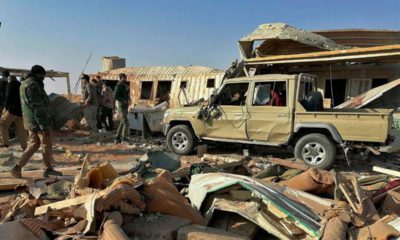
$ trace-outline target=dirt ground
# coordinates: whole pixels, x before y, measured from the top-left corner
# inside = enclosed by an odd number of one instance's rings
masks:
[[[130,141],[125,144],[114,144],[114,133],[92,133],[82,130],[63,130],[54,132],[54,138],[53,155],[56,168],[80,167],[86,157],[91,164],[101,163],[105,161],[127,163],[144,155],[146,152],[159,150],[164,151],[168,151],[164,137],[160,134],[144,139],[137,135],[132,135]],[[385,154],[378,156],[371,155],[363,156],[352,154],[350,157],[350,167],[344,157],[340,155],[334,167],[337,170],[361,172],[371,172],[374,165],[394,169],[400,169],[400,156],[393,154]],[[207,152],[212,154],[236,156],[244,154],[244,148],[248,150],[250,156],[287,158],[292,158],[291,149],[287,149],[266,147],[258,147],[230,144],[221,144],[209,143]],[[8,172],[11,167],[18,161],[22,151],[17,141],[11,141],[12,144],[8,150],[0,149],[0,173]],[[31,161],[24,167],[24,171],[42,170],[42,157],[39,150],[33,157]],[[184,156],[180,158],[183,167],[200,160],[194,153],[192,156]]]

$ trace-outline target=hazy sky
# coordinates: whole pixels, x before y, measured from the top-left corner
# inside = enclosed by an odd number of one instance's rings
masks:
[[[347,28],[359,28],[400,29],[400,1],[396,0],[381,1],[371,0],[354,1],[346,0],[301,0],[252,1],[224,0],[158,0],[137,1],[131,0],[67,0],[0,0],[0,20],[2,24],[0,31],[0,66],[8,67],[29,68],[35,64],[41,64],[47,69],[53,69],[69,72],[74,83],[79,75],[89,54],[94,54],[85,72],[93,73],[101,70],[101,57],[115,55],[126,58],[128,66],[173,65],[201,65],[224,69],[228,67],[233,59],[239,58],[237,40],[254,30],[262,23],[283,22],[309,30]],[[46,91],[62,93],[66,92],[65,82],[60,80],[54,82],[46,80]]]

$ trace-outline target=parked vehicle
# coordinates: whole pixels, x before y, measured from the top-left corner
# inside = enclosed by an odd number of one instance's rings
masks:
[[[215,141],[273,146],[294,146],[294,157],[304,160],[309,166],[325,169],[330,168],[336,159],[338,149],[342,149],[346,152],[354,146],[366,148],[375,153],[383,146],[391,141],[389,134],[392,124],[392,109],[324,109],[322,94],[316,90],[316,76],[305,74],[293,75],[271,74],[269,75],[260,75],[226,80],[209,100],[208,104],[171,109],[167,110],[164,116],[164,130],[169,148],[175,153],[183,155],[190,154],[200,141]]]

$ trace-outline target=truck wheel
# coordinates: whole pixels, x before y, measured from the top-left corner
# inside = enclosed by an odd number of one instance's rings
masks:
[[[294,151],[295,158],[303,160],[306,164],[312,167],[322,169],[330,169],[336,159],[336,147],[334,143],[326,136],[322,134],[315,133],[313,134],[309,134],[304,136],[298,140],[295,146]]]
[[[187,155],[192,153],[194,149],[196,140],[196,138],[193,132],[188,126],[184,125],[178,125],[173,127],[168,131],[167,136],[167,144],[170,150],[179,155]]]

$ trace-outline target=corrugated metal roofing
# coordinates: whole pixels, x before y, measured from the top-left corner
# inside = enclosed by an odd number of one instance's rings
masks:
[[[135,76],[144,76],[148,77],[161,76],[195,76],[208,74],[213,73],[217,74],[225,72],[221,70],[208,67],[202,66],[186,66],[188,67],[182,66],[151,66],[147,67],[129,67],[117,69],[106,72],[98,73],[106,77],[113,77],[113,78],[117,77],[120,73],[124,73],[128,75]]]

